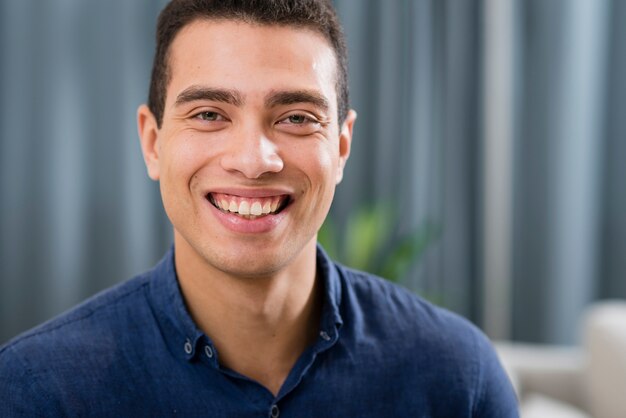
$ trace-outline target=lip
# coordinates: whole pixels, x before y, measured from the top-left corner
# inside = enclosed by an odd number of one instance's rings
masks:
[[[217,189],[210,189],[205,192],[205,196],[211,193],[218,193],[231,195],[240,197],[249,198],[263,198],[279,196],[284,195],[288,195],[293,199],[293,192],[287,189],[273,188],[257,188],[253,189],[237,188],[221,188]]]
[[[257,234],[270,232],[278,226],[285,218],[289,212],[291,207],[291,203],[278,213],[259,217],[254,219],[246,219],[234,214],[224,212],[215,207],[208,199],[209,193],[218,193],[247,198],[263,198],[287,195],[292,199],[293,194],[289,191],[282,189],[244,189],[222,188],[220,189],[212,189],[206,192],[204,200],[210,211],[226,229],[232,232],[243,234]]]

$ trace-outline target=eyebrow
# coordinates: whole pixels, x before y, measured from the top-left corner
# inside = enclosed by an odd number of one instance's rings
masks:
[[[221,102],[227,103],[236,106],[242,106],[244,102],[242,95],[238,91],[234,90],[214,88],[198,86],[190,86],[179,94],[176,99],[175,105],[178,106],[186,103],[203,100]]]
[[[203,100],[221,102],[227,103],[236,106],[242,106],[245,102],[244,98],[240,92],[236,90],[206,87],[202,86],[190,86],[181,92],[176,98],[175,105],[179,106],[190,102]],[[274,107],[299,103],[310,103],[326,112],[329,108],[329,102],[323,95],[315,91],[305,90],[295,90],[293,91],[278,91],[270,93],[265,100],[265,106],[270,107]]]
[[[293,91],[280,91],[268,94],[264,104],[268,107],[273,107],[298,103],[310,103],[326,112],[329,108],[329,102],[323,95],[315,91],[303,90],[297,90]]]

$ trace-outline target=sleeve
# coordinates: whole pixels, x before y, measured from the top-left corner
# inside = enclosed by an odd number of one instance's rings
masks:
[[[483,418],[519,418],[519,407],[518,400],[512,385],[500,362],[490,341],[482,333],[478,333],[476,340],[477,357],[476,384],[476,396],[472,416]]]
[[[39,381],[34,377],[32,369],[28,366],[13,346],[8,346],[0,351],[0,417],[22,417],[45,416],[57,416],[60,414],[55,414],[55,409],[46,398],[44,391],[39,390]]]

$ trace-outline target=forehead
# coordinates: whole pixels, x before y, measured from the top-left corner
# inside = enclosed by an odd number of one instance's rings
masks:
[[[167,98],[168,103],[180,92],[191,85],[208,85],[215,87],[235,89],[247,94],[263,93],[272,90],[299,89],[318,90],[328,98],[330,103],[336,106],[336,94],[335,89],[337,73],[336,57],[330,43],[320,34],[309,29],[275,25],[263,25],[230,20],[209,20],[204,19],[194,21],[182,28],[171,45],[169,55],[169,70],[170,74]]]

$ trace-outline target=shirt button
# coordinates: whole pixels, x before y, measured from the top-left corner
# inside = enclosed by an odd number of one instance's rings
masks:
[[[192,346],[190,341],[188,340],[187,340],[184,345],[184,349],[186,354],[191,354],[192,350]]]
[[[321,331],[320,334],[321,338],[325,340],[326,341],[330,341],[331,338],[327,332],[323,331]]]
[[[212,358],[213,356],[213,352],[212,348],[208,345],[206,345],[204,349],[205,353],[208,358]]]
[[[278,418],[280,413],[279,409],[277,405],[273,405],[271,408],[270,417],[273,418]]]

